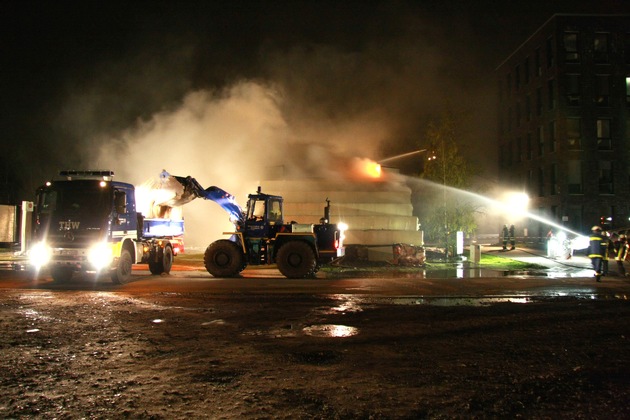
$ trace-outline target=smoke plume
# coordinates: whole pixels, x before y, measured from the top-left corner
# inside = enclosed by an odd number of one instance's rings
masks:
[[[166,170],[175,175],[195,177],[204,188],[214,184],[234,195],[242,206],[270,168],[279,168],[288,177],[335,177],[356,159],[378,160],[425,147],[424,140],[427,123],[448,108],[462,118],[462,142],[476,146],[465,149],[490,163],[494,161],[491,144],[494,137],[494,84],[475,53],[461,42],[465,29],[439,27],[408,4],[385,5],[356,16],[352,8],[340,10],[351,21],[331,19],[329,13],[319,9],[316,19],[288,20],[282,7],[273,14],[263,14],[269,26],[254,27],[251,32],[224,32],[222,12],[178,16],[165,27],[162,15],[156,12],[156,21],[147,20],[145,27],[131,29],[113,45],[104,32],[102,42],[108,51],[74,67],[68,63],[54,75],[65,82],[55,92],[54,100],[46,109],[46,122],[53,128],[47,131],[37,160],[30,156],[34,181],[40,184],[58,169],[113,169],[118,180],[140,184]],[[225,213],[215,204],[198,199],[184,207],[188,245],[204,246],[232,227]],[[189,31],[190,21],[198,22],[198,28]],[[411,167],[421,168],[420,162],[411,161]],[[402,7],[411,7],[410,13],[400,12]]]
[[[95,160],[98,167],[110,168],[114,170],[118,179],[137,184],[145,182],[147,177],[156,177],[164,168],[173,175],[194,177],[205,187],[216,185],[234,195],[243,207],[248,193],[254,192],[259,182],[268,175],[270,168],[281,167],[284,176],[299,177],[329,177],[343,172],[346,159],[356,153],[372,153],[370,145],[377,144],[385,129],[372,122],[361,123],[361,116],[355,121],[318,121],[316,115],[298,120],[304,126],[311,126],[312,130],[300,130],[300,136],[283,116],[282,109],[287,108],[286,99],[278,88],[250,81],[243,81],[221,91],[198,91],[188,94],[177,109],[160,113],[113,138],[100,139],[102,146]],[[207,244],[232,228],[227,216],[215,203],[197,199],[183,208],[186,224],[186,241],[189,246],[199,247]],[[313,127],[325,127],[319,133]],[[360,143],[359,147],[350,147],[354,143]]]
[[[174,103],[116,135],[93,137],[91,144],[102,144],[96,156],[89,157],[90,165],[115,170],[118,179],[138,184],[156,176],[164,169],[174,175],[195,177],[203,187],[215,185],[233,194],[242,206],[271,168],[281,168],[285,177],[336,177],[355,159],[373,159],[421,148],[427,119],[437,115],[447,106],[453,106],[461,116],[480,111],[477,104],[488,101],[483,92],[458,81],[455,86],[467,99],[451,105],[447,92],[453,88],[453,75],[443,71],[453,66],[432,40],[433,33],[424,27],[420,30],[404,30],[404,36],[377,42],[367,41],[356,49],[321,45],[297,45],[285,50],[264,44],[259,53],[266,58],[257,67],[258,78],[237,78],[220,88],[200,88],[184,94],[180,102]],[[185,206],[187,244],[194,246],[204,246],[232,228],[225,213],[216,204],[199,199]],[[477,129],[463,130],[466,142],[489,138],[485,118],[479,118],[483,125],[482,136]],[[166,80],[163,76],[151,80]],[[475,104],[469,103],[472,94]]]

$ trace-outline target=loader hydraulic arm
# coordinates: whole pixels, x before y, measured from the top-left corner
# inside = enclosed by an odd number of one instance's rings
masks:
[[[229,214],[230,220],[234,223],[244,223],[244,214],[242,209],[235,200],[233,196],[219,187],[213,186],[204,189],[195,178],[189,176],[185,177],[169,175],[183,186],[184,190],[180,197],[177,198],[176,205],[183,205],[199,197],[208,200],[214,201]]]

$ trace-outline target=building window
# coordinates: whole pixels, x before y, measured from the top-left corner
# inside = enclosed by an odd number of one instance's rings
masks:
[[[567,162],[568,166],[568,172],[567,176],[568,180],[568,194],[582,194],[582,188],[583,183],[582,176],[582,166],[581,161],[577,160],[570,160]]]
[[[510,73],[509,72],[506,79],[507,95],[509,97],[511,96],[512,88],[512,78]]]
[[[511,106],[509,109],[508,107],[507,120],[507,131],[510,132],[511,132],[512,128],[512,111]]]
[[[581,118],[567,118],[567,145],[569,150],[581,150]]]
[[[556,142],[557,137],[556,134],[556,123],[557,122],[553,121],[549,123],[549,146],[550,152],[555,152],[557,147]]]
[[[527,182],[526,191],[529,195],[530,194],[533,192],[534,180],[533,172],[530,168],[527,173]]]
[[[596,33],[594,36],[593,52],[594,56],[594,61],[598,63],[605,63],[609,61],[609,42],[610,34],[606,33]]]
[[[569,205],[567,210],[568,212],[568,218],[569,226],[575,230],[579,230],[583,229],[583,209],[581,205]]]
[[[518,65],[517,64],[514,71],[515,79],[515,85],[516,91],[518,91],[520,87],[521,79],[520,70],[520,66]]]
[[[542,74],[541,52],[540,48],[536,48],[535,53],[535,73],[537,76],[541,76]]]
[[[551,37],[547,39],[546,44],[546,60],[547,68],[551,68],[554,64],[553,40],[553,38],[552,37]]]
[[[600,194],[614,194],[613,175],[613,163],[609,161],[599,161],[599,190]]]
[[[548,81],[548,107],[549,111],[554,109],[556,105],[555,100],[556,100],[555,91],[555,81],[556,80],[552,79]]]
[[[519,164],[520,163],[524,160],[523,159],[522,140],[521,137],[518,137],[516,141],[516,147],[517,149],[516,154],[517,152],[516,160]]]
[[[542,91],[542,88],[538,87],[536,91],[536,112],[537,116],[541,116],[543,111]]]
[[[581,97],[580,80],[580,74],[567,74],[566,76],[567,84],[566,82],[567,96],[567,104],[570,106],[579,106]]]
[[[624,39],[624,47],[625,63],[630,64],[630,33],[626,33]]]
[[[563,42],[565,54],[565,61],[571,63],[576,63],[580,61],[578,32],[564,32]]]
[[[532,144],[532,137],[531,133],[527,133],[526,144],[526,156],[527,160],[531,160],[533,155]]]
[[[538,156],[543,156],[544,152],[544,134],[543,127],[539,125],[537,134],[538,146]]]
[[[610,79],[609,75],[596,75],[596,92],[594,98],[594,102],[599,106],[609,106],[610,100]]]
[[[539,168],[538,171],[538,196],[540,197],[544,197],[544,173],[542,168]]]
[[[531,121],[532,117],[531,101],[531,97],[530,94],[527,94],[526,96],[526,100],[525,107],[526,107],[525,111],[526,115],[526,119],[528,122]]]
[[[516,110],[516,127],[520,127],[521,123],[521,111],[520,102],[517,102],[515,112]]]
[[[611,119],[597,119],[596,125],[597,133],[597,138],[598,150],[612,150],[611,127]]]
[[[550,170],[550,185],[551,183],[550,195],[555,195],[559,193],[559,188],[557,182],[557,163],[556,165],[555,163],[551,165]]]
[[[527,57],[524,62],[523,68],[524,72],[524,84],[528,84],[530,80],[530,61],[529,57]]]

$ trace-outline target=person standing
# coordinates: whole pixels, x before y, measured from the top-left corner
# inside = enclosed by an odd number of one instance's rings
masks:
[[[593,268],[595,272],[595,278],[597,282],[601,282],[602,273],[604,268],[603,265],[603,259],[607,252],[607,239],[602,234],[602,230],[600,226],[592,226],[591,233],[589,240],[588,256],[591,260]]]
[[[502,234],[501,235],[502,237],[503,251],[506,251],[507,249],[507,245],[509,237],[509,232],[507,224],[505,224],[502,230]]]
[[[509,233],[510,247],[511,245],[510,249],[513,250],[515,249],[515,226],[512,224],[509,228]]]
[[[624,262],[626,258],[628,251],[628,245],[626,235],[620,234],[614,242],[614,256],[617,266],[618,271],[620,276],[626,276],[626,271],[624,266]]]
[[[610,237],[610,232],[601,232],[604,239],[604,246],[602,262],[602,276],[607,276],[609,273],[609,255],[612,248],[612,241]]]
[[[554,258],[555,256],[555,244],[556,240],[555,235],[554,235],[552,230],[550,229],[546,236],[547,244],[547,257]]]

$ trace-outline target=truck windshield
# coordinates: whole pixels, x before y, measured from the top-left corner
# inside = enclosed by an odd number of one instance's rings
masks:
[[[56,184],[40,192],[38,199],[38,211],[44,214],[49,213],[78,214],[104,216],[110,213],[112,206],[112,188],[100,186],[98,182],[88,184],[80,183]]]

